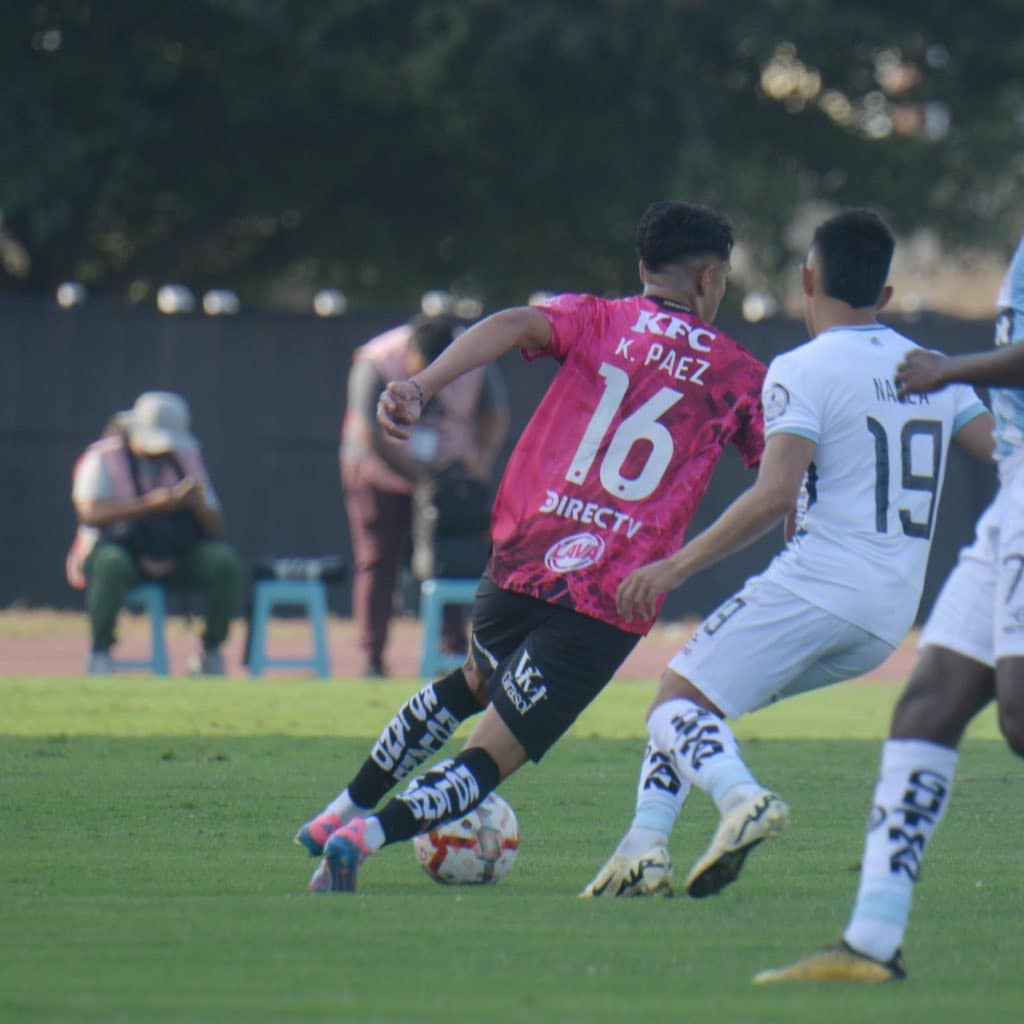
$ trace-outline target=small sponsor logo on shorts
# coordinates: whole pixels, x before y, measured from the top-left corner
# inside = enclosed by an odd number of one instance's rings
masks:
[[[524,651],[514,670],[507,669],[502,673],[501,684],[507,697],[520,715],[525,715],[547,696],[547,686],[543,682],[542,670],[532,663],[529,652]]]
[[[551,571],[557,573],[568,573],[586,568],[598,562],[604,556],[605,544],[601,538],[588,532],[581,532],[562,539],[552,546],[545,555],[545,565]]]

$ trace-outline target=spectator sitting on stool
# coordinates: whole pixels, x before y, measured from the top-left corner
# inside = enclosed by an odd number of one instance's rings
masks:
[[[445,468],[460,464],[472,478],[488,482],[496,459],[502,449],[508,426],[507,402],[499,373],[494,366],[474,370],[442,389],[430,404],[407,445],[399,445],[386,438],[376,419],[376,401],[390,380],[404,380],[436,358],[458,333],[459,321],[450,316],[420,317],[378,336],[356,350],[348,380],[348,397],[341,438],[341,473],[355,562],[352,598],[360,645],[365,657],[364,675],[371,677],[387,675],[383,659],[399,567],[407,563],[411,552],[413,490],[428,483]],[[453,646],[464,645],[464,638],[454,635],[445,639]],[[464,629],[461,618],[454,616],[453,627]]]
[[[223,675],[225,671],[220,649],[239,603],[242,568],[238,554],[224,542],[212,539],[221,529],[220,506],[201,457],[199,443],[191,433],[189,409],[183,397],[169,392],[147,392],[138,397],[132,410],[115,415],[101,439],[89,446],[74,468],[72,498],[80,524],[67,559],[67,577],[72,586],[85,590],[92,635],[89,673],[104,674],[115,670],[110,654],[117,616],[127,593],[141,582],[157,582],[171,590],[202,592],[206,602],[206,624],[202,649],[189,659],[190,675]]]

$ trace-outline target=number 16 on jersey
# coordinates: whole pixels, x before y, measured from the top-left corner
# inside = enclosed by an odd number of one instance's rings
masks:
[[[640,501],[647,498],[655,491],[671,461],[675,448],[671,432],[658,419],[684,397],[681,392],[663,387],[640,407],[622,420],[612,437],[600,467],[600,482],[609,494],[628,501]],[[583,484],[593,464],[601,443],[624,399],[630,382],[629,375],[620,368],[602,362],[599,371],[605,383],[605,388],[585,431],[565,477],[570,483]],[[623,475],[622,468],[631,450],[640,440],[650,443],[650,453],[638,475],[632,479]]]

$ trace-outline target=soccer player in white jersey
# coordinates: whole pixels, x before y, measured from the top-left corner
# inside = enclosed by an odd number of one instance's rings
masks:
[[[935,395],[900,401],[893,383],[895,369],[916,344],[876,320],[892,292],[886,282],[894,245],[890,230],[872,210],[844,210],[818,226],[802,274],[806,321],[812,340],[772,361],[763,387],[767,445],[756,482],[715,523],[672,556],[634,571],[619,587],[618,600],[623,613],[644,616],[660,595],[767,532],[800,503],[795,536],[766,569],[711,615],[665,669],[647,721],[650,740],[642,765],[635,818],[615,853],[581,894],[582,898],[647,895],[672,891],[667,838],[692,785],[707,791],[722,815],[713,839],[686,879],[685,889],[694,898],[713,894],[735,879],[749,850],[786,828],[789,809],[779,796],[763,787],[747,769],[727,722],[776,700],[868,673],[891,653],[913,623],[920,597],[951,437],[980,458],[991,460],[991,418],[971,388],[959,385]]]
[[[896,373],[900,394],[933,396],[949,385],[964,383],[989,386],[995,418],[996,456],[1000,480],[1000,491],[978,522],[975,541],[961,553],[921,634],[919,659],[894,712],[889,738],[884,745],[866,839],[860,884],[851,919],[839,943],[789,967],[762,972],[756,982],[823,981],[883,982],[905,976],[901,948],[924,850],[948,806],[957,758],[957,747],[971,718],[993,700],[997,700],[1000,727],[1012,751],[1024,757],[1024,504],[1024,310],[1024,242],[1022,238],[1000,290],[994,352],[947,358],[935,352],[912,351]]]

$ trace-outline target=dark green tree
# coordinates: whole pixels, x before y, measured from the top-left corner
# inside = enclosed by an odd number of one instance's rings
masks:
[[[332,283],[364,303],[408,302],[426,287],[455,285],[482,293],[489,305],[522,300],[533,288],[615,290],[632,288],[631,229],[647,201],[672,195],[718,205],[732,215],[769,276],[786,262],[786,230],[801,205],[814,200],[875,205],[904,231],[927,224],[951,241],[1006,246],[1019,230],[1024,162],[1024,34],[1017,0],[901,6],[878,0],[849,4],[819,0],[635,0],[508,2],[497,0],[176,0],[37,0],[0,8],[0,279],[8,288],[43,290],[70,276],[115,295],[168,280],[235,287],[254,303],[279,302],[289,289]]]

